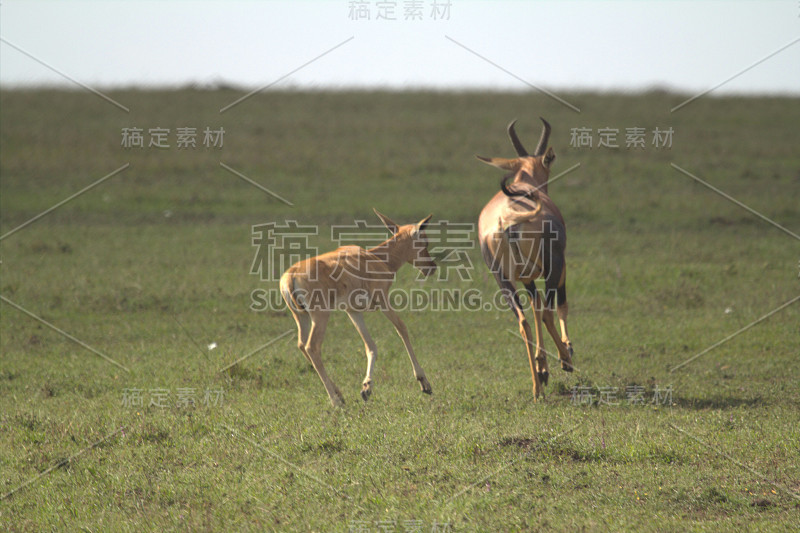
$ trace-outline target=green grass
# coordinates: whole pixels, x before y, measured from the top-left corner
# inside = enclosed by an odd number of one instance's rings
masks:
[[[670,114],[687,96],[662,93],[559,95],[582,109],[580,115],[540,94],[416,93],[262,93],[221,114],[239,92],[111,92],[130,115],[85,92],[2,91],[0,229],[2,235],[128,162],[130,167],[0,242],[0,295],[130,369],[128,373],[3,301],[0,313],[0,530],[247,530],[342,531],[447,527],[452,531],[606,530],[795,531],[800,527],[800,302],[789,306],[675,371],[671,370],[800,294],[800,241],[671,167],[672,162],[793,232],[800,233],[800,155],[796,146],[800,99],[702,98]],[[365,404],[358,395],[366,366],[362,343],[344,314],[331,318],[322,357],[348,404],[341,411],[331,408],[320,381],[296,348],[292,318],[284,310],[252,311],[251,291],[277,286],[252,274],[252,225],[293,220],[321,228],[310,244],[322,251],[334,248],[330,227],[360,219],[377,224],[372,206],[404,224],[434,212],[434,219],[472,224],[502,175],[472,156],[511,156],[504,126],[515,117],[522,140],[532,149],[539,135],[539,114],[554,125],[555,173],[581,165],[549,187],[567,222],[570,328],[578,371],[567,375],[552,361],[546,400],[533,403],[528,365],[512,314],[506,310],[400,312],[435,393],[421,395],[400,341],[388,322],[377,314],[366,319],[379,350],[372,398]],[[468,247],[472,278],[417,282],[411,268],[401,271],[396,289],[478,291],[484,303],[496,292],[474,245]],[[226,130],[222,149],[181,150],[174,147],[174,129],[186,126]],[[170,150],[121,148],[122,127],[171,128]],[[570,129],[617,127],[620,149],[570,147]],[[584,406],[573,400],[575,387],[611,393],[611,405]],[[625,128],[646,127],[646,148],[624,149]],[[289,207],[219,166],[220,161],[294,203]],[[649,137],[655,127],[675,130],[671,149],[654,148]],[[221,373],[225,367],[287,331],[293,332]],[[156,389],[166,389],[171,406],[148,405]],[[645,404],[628,403],[625,391],[640,386]],[[126,404],[131,389],[141,389],[144,406]],[[194,405],[175,406],[180,389],[194,398]],[[671,402],[651,402],[671,386]]]

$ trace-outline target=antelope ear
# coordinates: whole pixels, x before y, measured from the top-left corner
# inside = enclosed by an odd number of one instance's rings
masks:
[[[475,155],[479,160],[483,162],[501,169],[510,171],[514,172],[518,171],[522,164],[521,159],[517,158],[510,159],[502,158],[488,158]]]
[[[432,217],[432,213],[418,223],[417,226],[420,231],[424,230],[430,221]]]
[[[419,235],[420,232],[424,230],[432,218],[432,213],[418,223],[416,225],[411,235],[415,238]]]
[[[549,170],[552,164],[556,157],[555,153],[552,147],[549,147],[546,152],[542,159],[542,163],[545,168]]]
[[[392,234],[396,234],[399,228],[398,224],[397,224],[374,208],[372,209],[375,213],[381,220],[385,226],[389,229]]]

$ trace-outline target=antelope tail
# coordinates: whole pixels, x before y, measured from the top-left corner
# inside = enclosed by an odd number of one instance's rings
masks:
[[[513,197],[523,197],[538,201],[538,189],[534,187],[531,190],[523,191],[515,187],[511,189],[508,184],[509,180],[516,175],[512,173],[505,176],[501,181],[500,186],[502,191],[506,196]]]
[[[297,297],[297,291],[295,287],[295,280],[294,276],[284,274],[280,281],[280,289],[283,297],[287,304],[289,304],[296,310],[304,310],[305,308],[304,304],[299,301]]]
[[[527,211],[520,212],[509,210],[503,213],[499,218],[498,223],[500,231],[504,232],[513,226],[530,220],[537,216],[542,207],[539,200],[538,189],[533,187],[525,192],[516,188],[509,188],[508,182],[515,174],[507,174],[501,181],[501,189],[504,194],[509,197],[523,197],[535,201],[536,205],[535,209]]]

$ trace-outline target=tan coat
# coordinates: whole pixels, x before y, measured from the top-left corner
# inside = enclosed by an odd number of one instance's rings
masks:
[[[524,340],[532,374],[534,400],[542,394],[542,385],[547,383],[549,373],[546,356],[543,346],[542,321],[554,340],[563,370],[572,371],[572,346],[567,334],[566,267],[565,257],[566,229],[563,217],[547,192],[550,169],[555,157],[553,149],[547,147],[551,126],[543,119],[544,126],[538,147],[533,155],[529,155],[518,139],[514,129],[514,121],[509,125],[508,132],[519,157],[510,159],[478,157],[481,161],[510,172],[503,180],[500,191],[486,204],[479,217],[478,236],[484,260],[496,279],[518,321],[521,336]],[[522,283],[531,299],[536,335],[535,344],[517,292],[516,282]],[[545,297],[543,303],[535,285],[535,279],[545,279]],[[556,330],[552,311],[557,298],[561,335]]]
[[[344,405],[342,394],[327,374],[321,359],[321,347],[330,313],[338,309],[346,312],[364,341],[368,360],[367,373],[362,385],[361,396],[366,402],[372,391],[372,369],[377,356],[377,348],[366,327],[362,312],[380,310],[391,321],[402,340],[410,358],[416,379],[425,393],[431,394],[431,387],[413,351],[406,326],[391,307],[388,294],[396,273],[404,264],[410,263],[427,275],[436,270],[436,265],[428,253],[424,228],[431,219],[430,215],[418,223],[400,226],[375,210],[378,216],[392,233],[391,237],[376,247],[367,250],[357,246],[345,246],[333,251],[301,261],[287,269],[280,281],[281,293],[298,326],[298,347],[317,372],[334,406]]]

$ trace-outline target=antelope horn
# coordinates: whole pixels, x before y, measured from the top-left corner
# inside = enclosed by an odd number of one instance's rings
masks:
[[[550,134],[551,128],[550,124],[544,119],[541,116],[540,119],[543,123],[543,128],[541,136],[535,152],[534,151],[534,156],[539,156],[544,155],[545,151],[546,151]]]
[[[508,125],[507,131],[513,145],[518,156],[525,157],[529,155],[528,153],[520,141],[516,133],[514,128],[516,121],[516,119]]]

